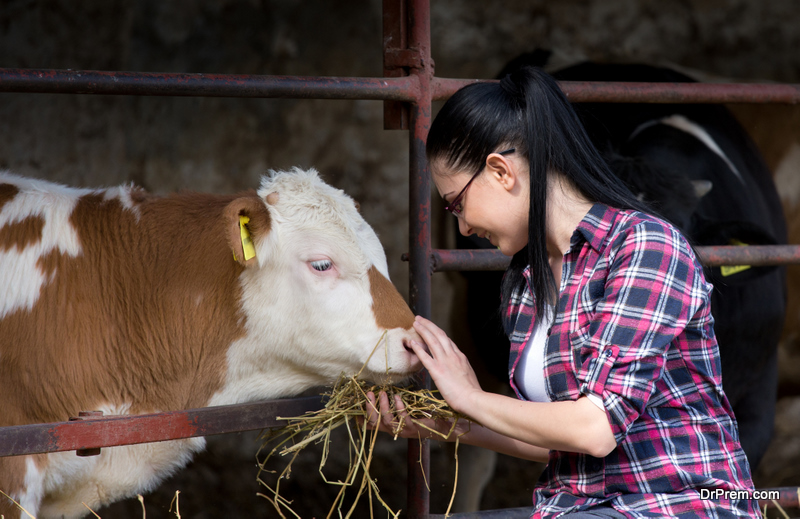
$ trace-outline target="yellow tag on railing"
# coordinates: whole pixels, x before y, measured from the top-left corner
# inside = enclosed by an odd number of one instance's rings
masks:
[[[239,216],[239,221],[240,233],[245,261],[246,261],[256,256],[254,245],[250,235],[250,233],[246,226],[249,221],[249,217],[245,216]]]
[[[730,276],[748,269],[752,267],[748,265],[724,265],[720,267],[722,276]],[[743,246],[747,246],[747,244],[735,239],[731,239],[729,243],[730,245]]]

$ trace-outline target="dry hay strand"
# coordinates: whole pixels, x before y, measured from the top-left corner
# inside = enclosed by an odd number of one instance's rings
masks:
[[[0,494],[9,500],[24,514],[30,519],[36,519],[36,517],[34,516],[19,503],[3,491],[0,489]],[[175,496],[171,502],[169,512],[172,512],[172,504],[174,503],[176,508],[175,513],[177,519],[181,519],[178,503],[178,497],[181,491],[176,491]],[[141,494],[137,494],[137,498],[142,507],[142,518],[146,519],[146,511],[144,503],[144,498]],[[95,511],[84,502],[80,502],[89,512],[93,516],[98,519],[103,519]],[[4,515],[0,515],[0,519],[4,519]]]
[[[395,511],[381,498],[376,479],[370,477],[370,467],[373,460],[373,452],[379,431],[368,429],[366,419],[368,402],[367,393],[372,391],[376,396],[381,392],[386,392],[394,406],[394,395],[400,395],[405,406],[405,415],[397,422],[393,433],[396,440],[407,419],[444,440],[452,434],[459,420],[470,420],[465,416],[452,410],[444,400],[435,396],[437,391],[385,385],[372,385],[358,378],[359,374],[350,376],[343,374],[331,392],[325,394],[328,398],[325,408],[299,417],[278,419],[289,421],[286,426],[269,431],[257,457],[269,448],[270,444],[278,442],[259,463],[258,482],[267,489],[267,493],[258,493],[273,505],[282,518],[286,519],[284,511],[299,519],[299,515],[291,509],[291,502],[280,495],[281,481],[290,477],[292,464],[302,449],[312,444],[323,443],[319,472],[324,482],[331,485],[339,485],[340,489],[329,510],[327,518],[331,518],[336,513],[346,519],[351,517],[360,499],[366,493],[369,501],[370,517],[373,517],[373,505],[376,500],[387,512],[390,517],[397,518],[401,510]],[[323,470],[330,452],[331,432],[341,426],[346,428],[349,441],[349,468],[345,479],[329,480]],[[283,456],[291,456],[273,486],[264,481],[263,474],[277,472],[266,469],[266,463],[276,454]],[[453,421],[450,430],[444,434],[430,428],[419,420],[424,419],[447,419]],[[357,489],[354,500],[347,510],[343,510],[346,491],[351,488]],[[456,439],[456,471],[452,496],[446,514],[450,511],[457,486],[458,459],[457,455],[458,439]],[[423,472],[426,485],[430,489],[427,479]]]

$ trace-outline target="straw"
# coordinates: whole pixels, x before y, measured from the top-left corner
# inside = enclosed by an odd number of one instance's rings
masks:
[[[355,375],[342,375],[330,393],[326,393],[328,400],[323,409],[298,417],[278,419],[287,421],[287,425],[269,432],[259,452],[259,456],[274,445],[259,463],[258,482],[266,488],[268,492],[257,494],[268,500],[275,508],[282,518],[286,519],[285,512],[299,519],[299,515],[291,509],[291,502],[280,496],[280,482],[290,476],[292,464],[301,450],[312,444],[323,443],[319,472],[325,483],[341,487],[331,506],[327,518],[337,515],[346,519],[351,517],[360,498],[366,493],[369,501],[370,517],[373,517],[373,502],[377,501],[393,518],[397,518],[401,510],[394,511],[381,497],[377,482],[369,473],[373,457],[373,453],[379,430],[370,430],[367,426],[368,391],[376,395],[386,391],[390,402],[394,403],[394,396],[399,395],[404,403],[406,416],[399,420],[393,432],[395,440],[404,426],[406,419],[445,440],[452,434],[458,421],[467,418],[451,409],[444,400],[436,396],[438,391],[386,385],[373,385],[358,378],[360,373]],[[350,465],[347,475],[343,480],[329,480],[322,471],[330,451],[331,431],[345,425],[349,442]],[[291,455],[286,466],[272,485],[266,482],[266,474],[275,472],[266,469],[266,464],[276,454],[283,456]],[[426,426],[421,419],[452,419],[453,425],[447,433],[442,433]],[[355,499],[347,511],[342,509],[346,493],[351,487],[356,492]],[[453,501],[452,497],[446,515],[448,515]]]

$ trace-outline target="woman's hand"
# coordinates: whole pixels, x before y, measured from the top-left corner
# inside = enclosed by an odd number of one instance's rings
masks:
[[[470,403],[475,395],[482,391],[474,371],[465,356],[443,330],[427,319],[417,316],[414,323],[414,328],[425,342],[427,347],[414,341],[411,342],[411,347],[429,373],[434,383],[444,399],[453,409],[470,417]]]
[[[442,396],[453,409],[469,416],[470,396],[482,392],[477,378],[466,357],[441,329],[430,321],[418,316],[413,326],[425,343],[412,342],[411,347],[427,369]],[[386,393],[382,392],[378,395],[368,392],[367,422],[369,427],[405,438],[434,439],[442,441],[454,441],[457,437],[470,431],[470,423],[461,419],[453,430],[453,420],[443,419],[410,419],[400,396],[395,394],[394,410]],[[398,433],[397,429],[401,421],[403,425]]]
[[[372,392],[368,392],[367,422],[370,429],[377,429],[403,438],[422,439],[434,439],[442,441],[453,440],[462,432],[463,427],[457,426],[453,434],[449,434],[453,428],[451,420],[441,419],[436,420],[430,419],[417,419],[413,420],[407,415],[403,401],[399,395],[395,395],[394,410],[391,409],[388,395],[383,391],[377,396]],[[402,421],[402,426],[399,431],[397,430]]]

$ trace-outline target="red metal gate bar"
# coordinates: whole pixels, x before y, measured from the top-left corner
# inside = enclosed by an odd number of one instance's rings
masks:
[[[515,508],[483,511],[468,513],[457,513],[446,516],[442,514],[430,514],[427,519],[528,519],[532,512],[532,507],[523,507],[521,508]],[[757,491],[761,494],[765,494],[768,492],[778,492],[780,497],[777,499],[758,499],[760,508],[774,508],[778,505],[784,508],[797,508],[800,504],[799,500],[800,496],[800,488],[792,487],[775,488]]]
[[[425,144],[430,126],[432,113],[432,93],[431,84],[434,74],[433,62],[431,57],[430,0],[408,0],[405,5],[407,13],[408,47],[414,50],[416,63],[410,70],[411,76],[416,79],[419,87],[416,99],[410,109],[409,160],[410,165],[409,194],[409,244],[411,253],[409,268],[409,297],[411,308],[419,315],[430,319],[432,302],[431,294],[432,274],[428,266],[431,249],[431,179],[425,152]],[[427,519],[429,512],[430,492],[425,479],[425,474],[429,473],[429,440],[417,441],[408,441],[407,464],[407,515],[409,519]],[[426,375],[421,385],[428,388],[429,382]]]
[[[408,47],[408,6],[406,0],[383,0],[383,77],[399,77],[408,76],[413,68],[418,68],[421,64],[417,54]],[[409,106],[405,103],[393,101],[384,101],[384,130],[409,130]]]
[[[529,519],[532,514],[533,506],[529,507],[513,508],[506,509],[488,510],[466,513],[453,513],[446,516],[443,514],[432,514],[428,515],[427,519]]]
[[[751,246],[705,246],[696,248],[700,261],[707,266],[738,265],[762,266],[775,265],[800,264],[800,245],[783,245],[761,246],[749,245]]]
[[[0,457],[6,456],[89,449],[151,442],[269,428],[284,425],[277,417],[293,417],[322,408],[322,397],[306,397],[185,410],[143,415],[97,418],[55,423],[0,427]]]
[[[364,99],[416,102],[423,97],[419,90],[418,78],[423,74],[392,78],[366,78],[166,73],[62,70],[46,69],[0,69],[0,92],[129,95],[273,98]],[[562,87],[572,102],[604,102],[691,103],[774,103],[795,104],[800,102],[800,85],[790,84],[637,83],[615,82],[560,82]],[[431,81],[434,100],[444,100],[459,88],[476,80],[441,79],[433,77]]]
[[[800,507],[800,487],[781,487],[777,488],[759,490],[759,493],[763,493],[773,491],[778,491],[781,496],[777,499],[759,499],[759,504],[762,510],[765,506],[768,508],[775,508],[776,504],[786,508],[796,508]]]
[[[157,96],[192,96],[215,97],[348,99],[364,99],[412,101],[417,98],[417,80],[412,77],[386,78],[320,77],[171,73],[54,70],[50,69],[16,69],[0,68],[0,92],[35,93],[91,94]]]
[[[702,264],[707,266],[740,265],[761,266],[795,264],[800,264],[800,245],[775,245],[771,246],[700,246],[695,249]],[[432,272],[447,271],[480,271],[503,270],[507,268],[510,261],[509,257],[496,250],[481,250],[477,249],[461,250],[433,249],[430,256],[430,267]],[[408,255],[404,254],[402,259],[407,260]]]
[[[772,103],[795,104],[800,103],[800,84],[698,83],[655,83],[633,82],[590,82],[564,81],[559,83],[568,98],[573,102],[645,103]],[[460,88],[477,81],[471,80],[433,78],[434,100],[445,100]]]

